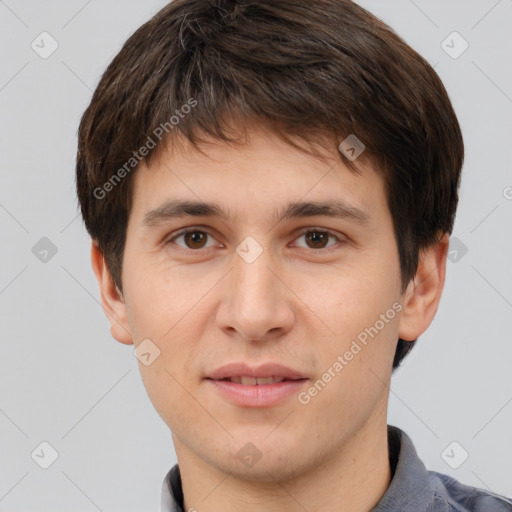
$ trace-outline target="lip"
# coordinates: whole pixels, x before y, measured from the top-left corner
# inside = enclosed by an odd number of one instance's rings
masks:
[[[206,379],[205,382],[224,398],[235,405],[249,407],[268,407],[276,405],[287,398],[300,392],[309,379],[291,380],[278,383],[258,385],[245,385],[228,381],[220,380]]]
[[[233,363],[218,368],[205,378],[205,382],[217,393],[230,402],[238,406],[253,407],[270,407],[278,404],[287,398],[298,393],[309,380],[298,371],[276,363],[268,363],[255,367],[251,367],[244,363]],[[226,378],[248,376],[256,378],[263,378],[273,376],[285,377],[287,380],[278,383],[249,385],[222,380]]]
[[[225,378],[247,376],[258,378],[262,378],[274,376],[278,376],[293,380],[298,379],[305,379],[307,377],[298,371],[277,363],[268,363],[262,364],[256,367],[252,367],[243,362],[241,363],[231,363],[218,368],[205,377],[208,379],[220,380]]]

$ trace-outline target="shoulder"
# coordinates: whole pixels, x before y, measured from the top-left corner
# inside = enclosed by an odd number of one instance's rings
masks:
[[[446,510],[452,512],[512,512],[512,500],[507,498],[483,489],[463,484],[454,478],[447,475],[432,471],[429,471],[435,491],[436,501],[440,503],[444,502],[445,508],[440,510]],[[437,510],[435,507],[432,511]]]
[[[512,512],[512,500],[483,489],[466,485],[452,477],[435,471],[429,471],[420,459],[412,441],[406,433],[397,427],[388,425],[388,442],[390,462],[393,476],[387,491],[372,512],[393,512],[409,510],[417,512]]]

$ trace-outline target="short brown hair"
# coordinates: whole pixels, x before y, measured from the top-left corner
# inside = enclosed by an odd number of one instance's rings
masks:
[[[240,127],[251,117],[271,126],[275,133],[294,146],[296,137],[309,144],[309,153],[314,143],[325,144],[326,134],[338,143],[352,133],[367,147],[360,158],[371,162],[384,179],[399,253],[403,291],[416,273],[420,251],[439,240],[441,235],[452,231],[458,200],[458,190],[464,155],[462,134],[446,90],[432,67],[387,25],[350,0],[174,0],[143,25],[127,41],[104,73],[79,126],[76,172],[77,193],[86,228],[103,253],[114,282],[122,292],[121,274],[127,224],[132,198],[131,177],[142,152],[147,163],[158,149],[180,133],[198,149],[203,135],[227,142],[238,142],[227,134],[227,119],[236,119]],[[399,339],[393,364],[396,369],[415,342]],[[172,127],[169,120],[193,100],[196,106]],[[359,172],[355,162],[339,152],[341,160],[355,172]],[[161,126],[169,127],[162,138],[154,136]]]

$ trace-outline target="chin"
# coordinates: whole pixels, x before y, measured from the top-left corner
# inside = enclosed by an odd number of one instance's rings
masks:
[[[227,467],[218,468],[235,478],[252,482],[274,484],[277,482],[285,482],[293,479],[301,475],[305,468],[297,466],[295,460],[292,464],[293,455],[289,454],[284,454],[286,458],[280,460],[275,458],[275,454],[271,458],[263,456],[260,460],[250,467],[241,462],[237,459],[236,464],[232,465],[227,464]]]

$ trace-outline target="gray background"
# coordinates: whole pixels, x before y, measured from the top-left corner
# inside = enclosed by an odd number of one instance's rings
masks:
[[[0,511],[122,511],[159,510],[161,480],[176,461],[169,430],[153,408],[145,392],[131,346],[122,345],[111,339],[91,267],[89,239],[77,214],[74,186],[74,163],[77,125],[103,70],[132,31],[164,5],[164,1],[67,0],[38,1],[0,0],[0,153],[1,157],[0,226],[3,241],[0,271]],[[512,259],[512,175],[510,161],[512,106],[511,35],[512,1],[376,0],[359,2],[389,24],[434,66],[447,87],[462,126],[467,151],[454,236],[460,241],[451,246],[446,285],[436,318],[392,383],[388,421],[408,431],[427,467],[451,475],[466,483],[512,496],[512,381],[511,377]],[[447,54],[440,44],[455,30],[469,43],[469,48],[456,59]],[[42,469],[30,455],[45,440],[60,454],[48,469]],[[44,31],[48,31],[60,46],[45,60],[30,45]],[[58,250],[41,261],[31,250],[41,238],[48,237]],[[452,54],[463,48],[461,39],[447,39]],[[470,456],[456,469],[462,458],[465,449]],[[52,42],[45,39],[46,52]]]

